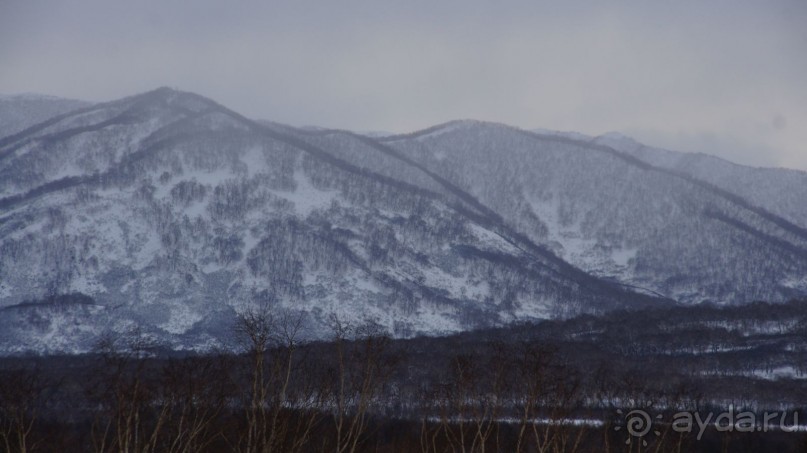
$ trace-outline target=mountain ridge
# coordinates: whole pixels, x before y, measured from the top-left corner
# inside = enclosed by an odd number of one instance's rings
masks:
[[[297,313],[310,339],[324,336],[331,315],[354,324],[372,321],[395,336],[447,333],[520,321],[601,312],[612,309],[711,300],[726,304],[761,298],[776,300],[807,294],[804,228],[739,197],[748,207],[707,187],[609,146],[534,133],[495,123],[461,120],[402,135],[377,138],[340,130],[308,130],[253,120],[200,95],[164,88],[60,114],[0,140],[0,308],[16,307],[0,328],[0,353],[86,351],[102,332],[121,332],[136,326],[173,348],[203,350],[227,346],[237,312],[266,304],[276,313]],[[92,304],[35,304],[72,294],[92,299]],[[747,270],[759,273],[746,280],[740,277]]]

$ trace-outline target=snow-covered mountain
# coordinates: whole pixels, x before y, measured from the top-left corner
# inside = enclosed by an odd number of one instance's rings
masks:
[[[652,298],[585,274],[523,236],[471,195],[397,152],[366,137],[347,133],[321,133],[253,122],[201,96],[164,89],[85,108],[0,140],[0,324],[0,351],[85,350],[103,330],[122,331],[135,326],[177,348],[206,348],[228,343],[236,313],[253,304],[267,304],[278,311],[304,314],[306,335],[321,336],[331,314],[355,325],[370,320],[399,336],[457,331],[488,325],[656,302]]]
[[[646,146],[628,137],[612,134],[595,138],[596,142],[629,154],[643,161],[707,183],[741,197],[756,206],[762,207],[774,214],[802,227],[807,225],[807,172],[780,168],[761,168],[739,165],[708,154],[680,152]]]
[[[621,149],[579,137],[534,133],[495,124],[466,121],[449,123],[409,135],[381,137],[252,121],[201,96],[162,88],[141,95],[61,113],[0,140],[0,353],[84,351],[105,331],[121,332],[136,326],[171,347],[200,349],[229,345],[236,313],[258,303],[303,318],[305,336],[316,338],[325,335],[332,315],[354,324],[373,321],[397,336],[444,333],[518,321],[650,304],[708,301],[739,303],[761,298],[777,301],[807,294],[807,234],[798,214],[789,215],[718,184],[668,166],[657,166]]]
[[[577,134],[528,132],[501,125],[464,121],[450,123],[412,134],[385,138],[384,142],[466,190],[488,206],[494,206],[505,222],[536,243],[545,245],[565,260],[593,274],[650,290],[681,302],[745,303],[755,300],[781,301],[807,292],[807,220],[807,203],[790,202],[791,193],[781,193],[782,200],[774,198],[775,190],[803,193],[807,184],[783,183],[793,178],[807,183],[806,173],[790,170],[765,170],[761,172],[727,163],[713,174],[692,168],[687,171],[626,151],[626,138],[613,135],[590,139]],[[753,188],[767,185],[776,189],[761,189],[758,195]],[[740,180],[729,184],[731,171]]]

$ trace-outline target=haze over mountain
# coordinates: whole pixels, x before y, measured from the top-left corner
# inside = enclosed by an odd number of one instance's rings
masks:
[[[19,95],[0,95],[0,138],[8,136],[19,132],[26,128],[59,114],[65,113],[90,104],[87,102],[37,94],[21,94]]]
[[[235,314],[257,304],[302,318],[308,339],[324,336],[332,315],[354,324],[373,321],[396,336],[445,333],[507,323],[652,304],[697,303],[739,304],[761,299],[778,302],[807,294],[807,207],[803,203],[807,174],[798,171],[742,167],[703,155],[683,154],[648,148],[623,137],[536,133],[489,122],[456,121],[403,136],[371,136],[253,121],[199,95],[163,88],[109,103],[66,107],[54,101],[51,110],[16,122],[0,142],[0,353],[84,351],[105,331],[124,331],[136,326],[173,348],[205,349],[229,344]]]

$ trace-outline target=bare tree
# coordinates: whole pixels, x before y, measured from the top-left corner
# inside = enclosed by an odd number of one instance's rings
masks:
[[[43,392],[48,386],[37,370],[17,369],[4,373],[0,381],[0,440],[5,451],[12,452],[26,453],[35,450],[37,443],[32,441],[31,434],[37,419],[37,407],[43,397]]]
[[[178,360],[170,360],[163,369],[158,403],[169,408],[164,438],[158,450],[173,453],[189,453],[202,451],[222,436],[221,429],[217,424],[225,407],[232,383],[227,371],[231,361],[222,357],[201,357]]]
[[[384,382],[389,378],[389,371],[392,367],[389,358],[386,354],[391,340],[377,325],[371,323],[355,329],[340,320],[335,316],[331,316],[331,327],[334,333],[333,340],[335,351],[336,367],[332,371],[331,404],[336,434],[335,449],[337,453],[356,452],[367,430],[368,414]]]
[[[246,345],[250,362],[250,389],[246,413],[246,435],[239,442],[238,450],[246,452],[300,451],[306,444],[319,417],[318,396],[311,391],[310,381],[293,382],[296,373],[301,369],[304,361],[298,359],[298,337],[302,322],[302,314],[274,313],[267,305],[240,313],[236,330]]]
[[[95,351],[102,358],[90,381],[90,396],[98,402],[99,409],[92,427],[92,437],[94,450],[98,452],[152,452],[157,450],[158,440],[168,418],[169,405],[161,404],[155,399],[157,394],[155,387],[157,383],[150,379],[146,358],[152,356],[157,344],[136,328],[122,336],[106,335],[97,343]]]
[[[570,418],[574,408],[578,407],[576,399],[580,393],[580,381],[569,367],[563,366],[556,361],[557,356],[554,348],[539,344],[523,343],[518,350],[513,369],[517,374],[515,400],[515,406],[519,414],[519,428],[516,440],[516,452],[535,449],[539,452],[574,452],[580,450],[586,426],[574,424]]]

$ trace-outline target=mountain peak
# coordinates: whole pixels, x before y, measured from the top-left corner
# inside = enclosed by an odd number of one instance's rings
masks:
[[[210,107],[214,102],[200,95],[191,92],[183,91],[173,87],[164,86],[128,98],[124,98],[124,101],[128,101],[136,105],[140,105],[146,108],[163,107],[171,107],[192,112],[200,112]]]
[[[325,335],[331,314],[355,324],[376,322],[394,335],[437,334],[520,321],[673,302],[741,303],[761,299],[780,301],[807,294],[807,216],[803,204],[806,183],[795,174],[744,172],[743,168],[697,165],[639,165],[625,153],[650,158],[621,133],[573,140],[570,132],[534,134],[505,124],[459,119],[410,134],[374,140],[345,133],[316,133],[264,121],[264,128],[204,97],[162,86],[145,93],[56,116],[0,142],[0,278],[0,355],[13,350],[84,351],[101,331],[135,325],[174,348],[204,349],[224,345],[237,313],[253,304],[271,303],[272,309],[298,314],[309,338]]]
[[[502,124],[472,119],[458,119],[439,124],[431,127],[406,134],[395,135],[379,138],[383,141],[393,141],[412,138],[421,139],[433,138],[448,133],[466,131],[482,127],[511,127]]]

